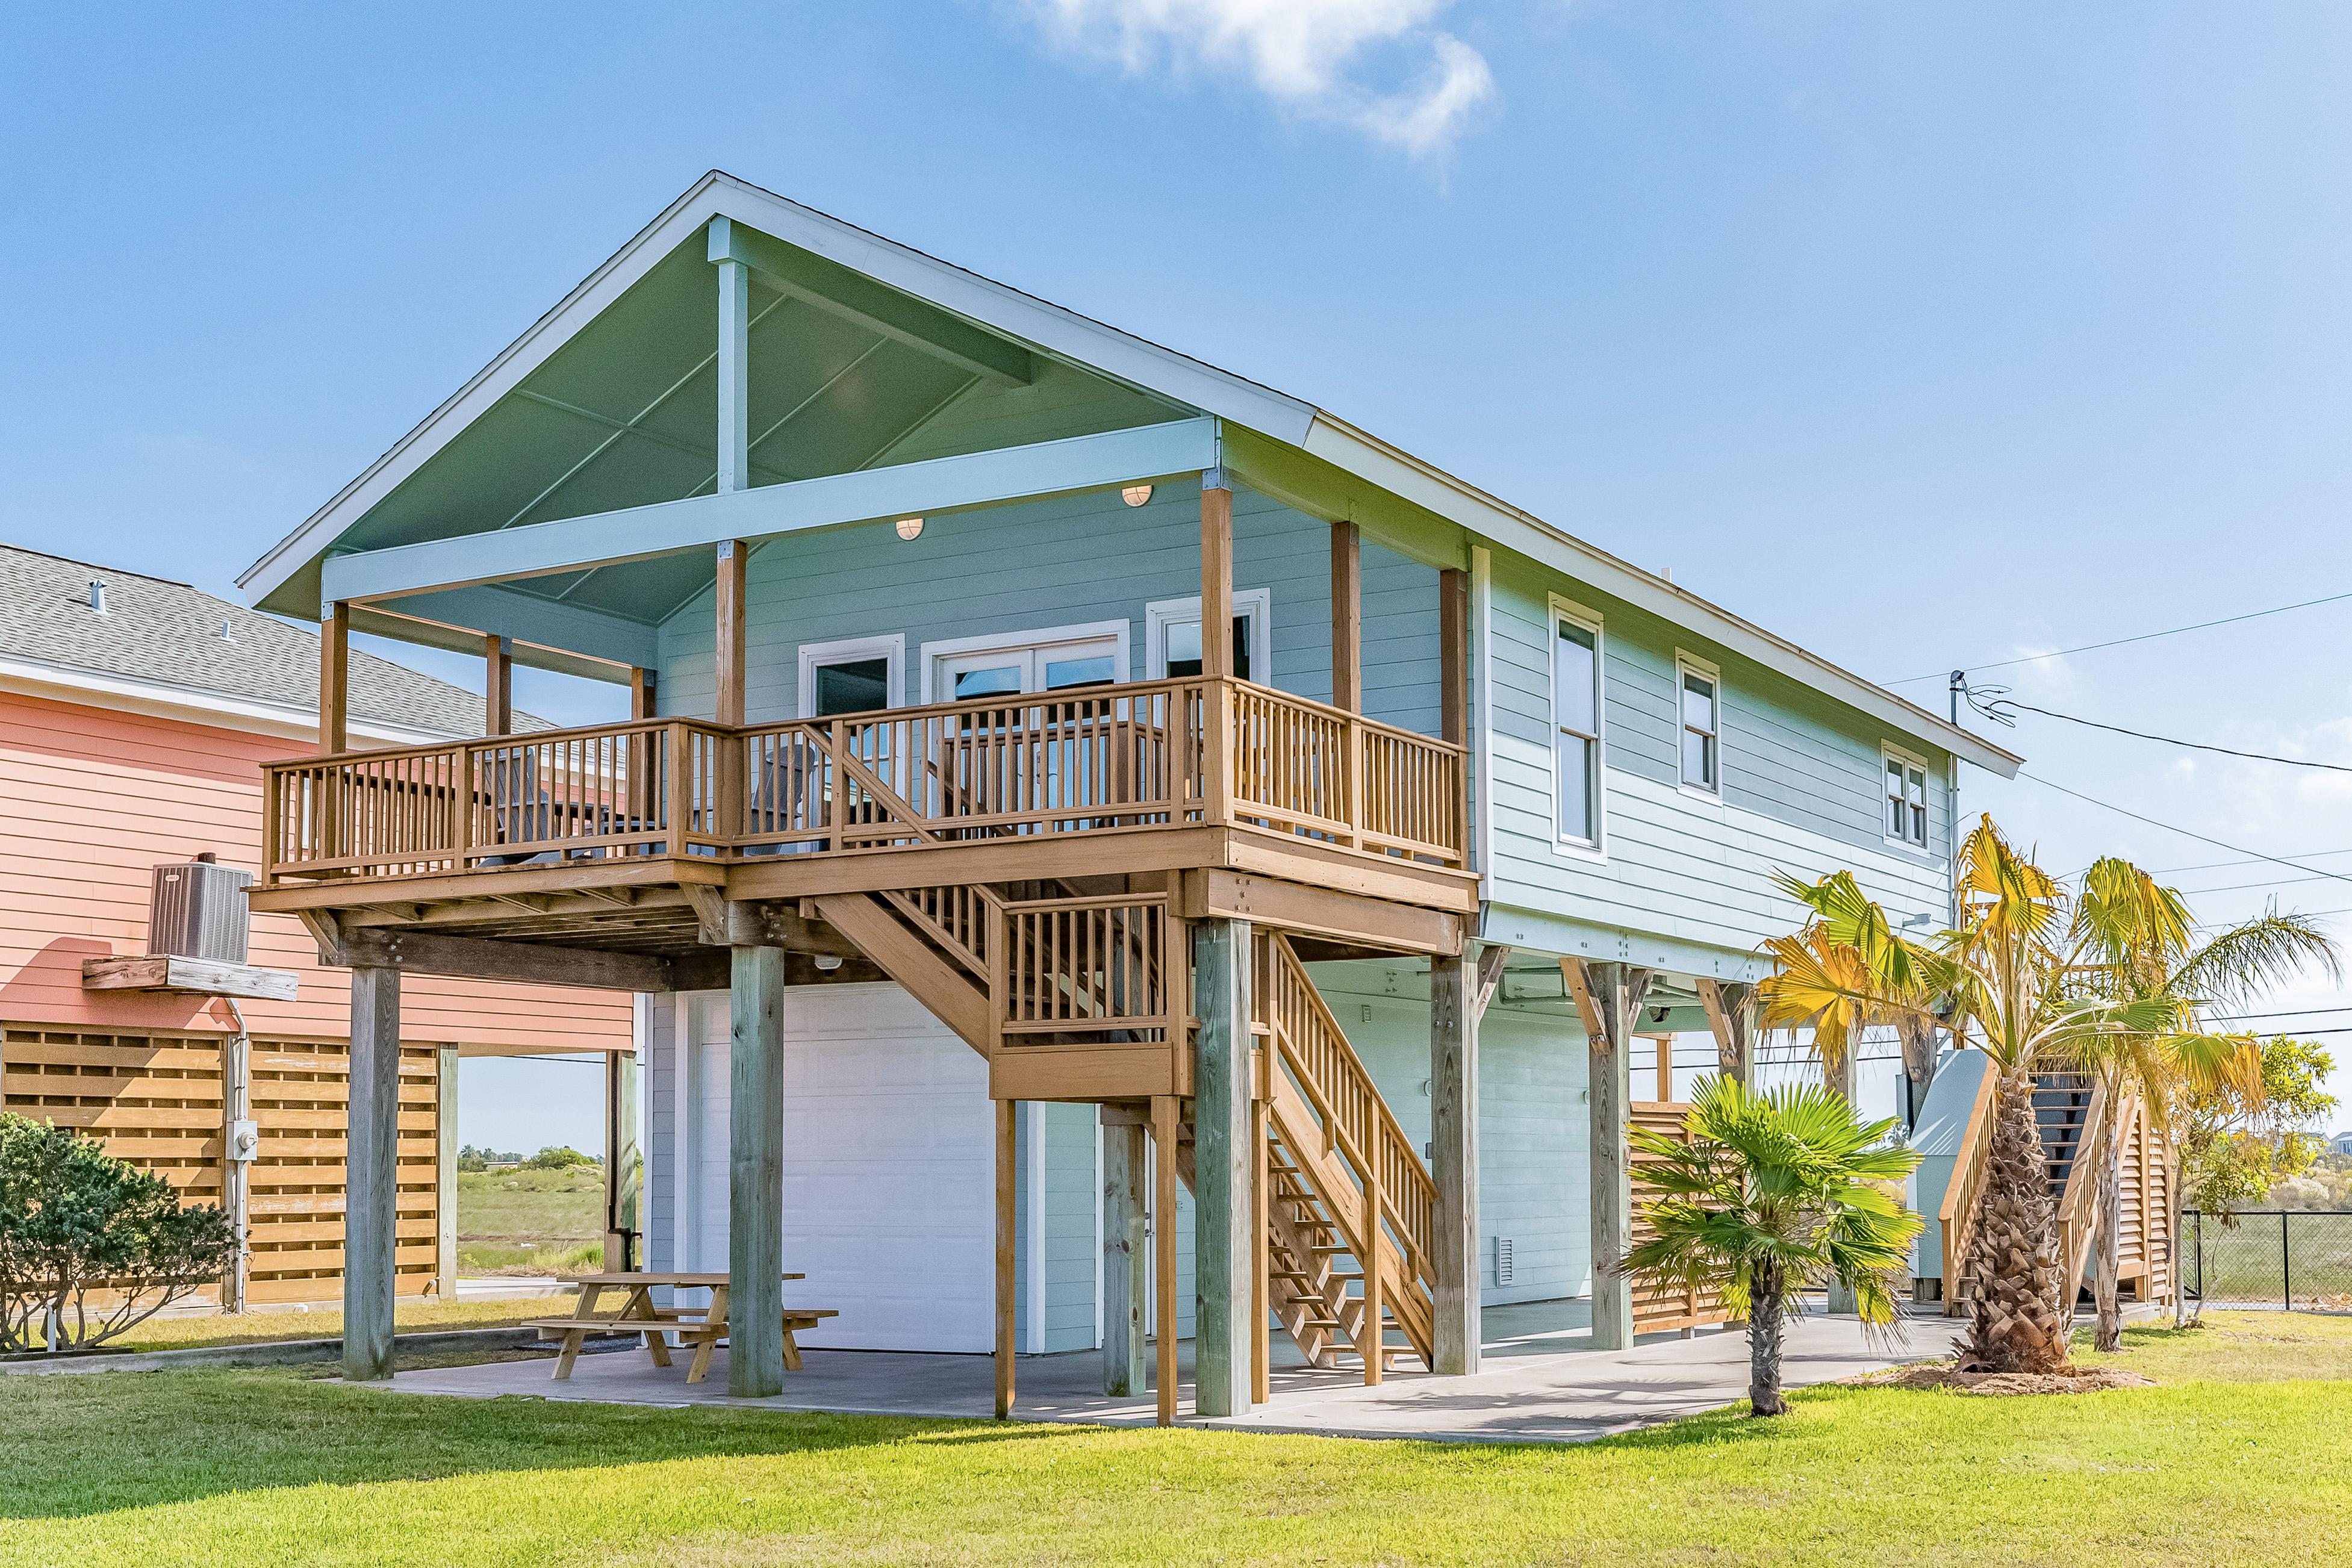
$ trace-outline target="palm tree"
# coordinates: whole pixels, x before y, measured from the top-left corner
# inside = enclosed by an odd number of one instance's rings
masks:
[[[1951,1032],[1956,1047],[1980,1044],[1996,1075],[1993,1133],[1975,1228],[1975,1301],[1967,1364],[1992,1371],[2049,1371],[2065,1364],[2069,1313],[2061,1303],[2059,1240],[2048,1189],[2047,1164],[2032,1104],[2035,1070],[2083,1035],[2110,1025],[2115,1005],[2083,993],[2069,920],[2069,896],[2058,879],[2011,847],[1987,815],[1963,842],[1958,862],[1958,926],[1919,942],[1899,937],[1847,872],[1808,884],[1782,876],[1780,885],[1813,911],[1800,935],[1767,942],[1780,971],[1759,984],[1759,1027],[1826,1029],[1833,1038],[1863,1024],[1931,1018]]]
[[[2088,986],[2119,1005],[2117,1026],[2079,1037],[2068,1049],[2073,1065],[2099,1081],[2109,1110],[2096,1157],[2097,1251],[2095,1273],[2095,1344],[2103,1352],[2119,1350],[2122,1321],[2119,1290],[2125,1095],[2137,1092],[2154,1133],[2169,1134],[2178,1108],[2190,1096],[2223,1091],[2259,1097],[2263,1083],[2262,1049],[2252,1035],[2212,1032],[2201,1026],[2200,1009],[2212,1004],[2237,1008],[2314,963],[2335,977],[2340,973],[2333,944],[2311,921],[2273,912],[2230,928],[2198,944],[2183,896],[2128,862],[2107,857],[2084,872],[2074,914],[2079,946],[2096,962],[2086,972]]]
[[[1862,1124],[1843,1097],[1811,1084],[1754,1094],[1734,1078],[1708,1077],[1698,1081],[1682,1140],[1642,1128],[1629,1133],[1634,1148],[1653,1159],[1643,1176],[1658,1194],[1643,1208],[1653,1237],[1631,1247],[1616,1267],[1654,1287],[1717,1290],[1732,1317],[1746,1319],[1751,1350],[1751,1414],[1774,1416],[1786,1411],[1780,1390],[1783,1325],[1795,1293],[1829,1280],[1853,1293],[1864,1325],[1884,1326],[1896,1319],[1895,1290],[1921,1222],[1876,1183],[1898,1183],[1916,1166],[1919,1157],[1906,1148],[1881,1146],[1895,1121]]]

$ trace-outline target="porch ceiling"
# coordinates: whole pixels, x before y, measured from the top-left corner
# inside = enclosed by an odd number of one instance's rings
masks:
[[[717,274],[699,232],[678,246],[341,535],[337,550],[372,550],[649,505],[712,492],[717,470]],[[752,273],[748,364],[751,481],[757,487],[1003,445],[1157,423],[1187,410],[988,334],[1003,350],[982,369],[970,363],[977,327],[860,278],[868,296],[842,300],[850,291],[810,253],[757,236],[777,273]],[[712,562],[699,551],[503,585],[502,592],[656,625],[712,582]]]

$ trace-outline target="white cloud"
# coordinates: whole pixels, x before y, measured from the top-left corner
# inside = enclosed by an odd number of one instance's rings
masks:
[[[1056,41],[1067,47],[1114,60],[1131,73],[1168,67],[1239,71],[1276,101],[1295,112],[1346,125],[1419,156],[1441,152],[1457,135],[1472,111],[1494,93],[1493,77],[1483,56],[1458,38],[1430,25],[1448,0],[1025,0],[1026,6]],[[1391,89],[1366,81],[1367,74],[1402,60],[1404,83]]]

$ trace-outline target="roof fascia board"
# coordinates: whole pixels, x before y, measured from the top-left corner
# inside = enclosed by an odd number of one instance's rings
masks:
[[[1027,349],[905,293],[883,286],[841,264],[789,245],[754,228],[722,216],[710,220],[708,253],[711,261],[739,261],[768,287],[1004,387],[1026,385],[1035,378],[1034,360]]]
[[[1328,416],[1319,416],[1304,446],[1305,450],[1481,535],[1668,621],[1697,631],[1735,653],[1813,689],[1886,724],[1897,732],[1919,738],[2002,777],[2014,777],[2022,759],[1628,563],[1584,543]]]
[[[1217,420],[1202,417],[703,496],[615,511],[328,558],[322,583],[327,599],[360,602],[584,569],[747,539],[908,516],[932,515],[1034,498],[1166,479],[1217,467]]]
[[[631,667],[652,668],[657,661],[657,631],[652,626],[597,611],[484,585],[409,597],[377,605],[353,605],[352,629],[406,643],[479,656],[486,634],[510,638],[512,661],[519,665],[609,684],[627,685]]]
[[[207,726],[315,742],[318,714],[310,709],[11,657],[0,657],[0,689],[82,706],[92,706]],[[354,718],[350,724],[352,734],[390,745],[428,744],[467,737]]]

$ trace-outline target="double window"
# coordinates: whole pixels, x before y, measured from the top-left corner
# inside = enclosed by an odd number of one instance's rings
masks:
[[[1680,783],[1686,788],[1710,795],[1721,794],[1720,722],[1721,713],[1719,677],[1711,669],[1685,658],[1677,658],[1677,677],[1680,713]]]
[[[1914,759],[1890,750],[1884,753],[1885,789],[1885,837],[1924,850],[1928,843],[1928,821],[1926,766]]]
[[[1556,611],[1552,654],[1556,826],[1560,840],[1597,847],[1601,838],[1601,633],[1598,625]]]

